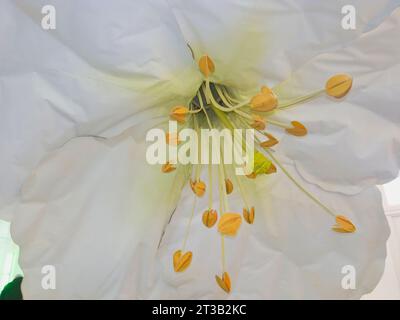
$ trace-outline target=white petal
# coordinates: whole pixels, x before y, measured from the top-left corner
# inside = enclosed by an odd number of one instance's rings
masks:
[[[145,157],[145,145],[136,143],[128,134],[110,140],[96,140],[92,138],[81,138],[72,140],[61,149],[50,154],[33,173],[24,186],[21,199],[13,219],[11,230],[13,239],[20,247],[20,265],[24,273],[22,291],[25,299],[98,298],[142,298],[152,283],[155,254],[164,225],[170,214],[170,192],[173,188],[174,174],[165,175],[161,173],[160,166],[148,166]],[[42,286],[42,268],[47,265],[54,266],[56,271],[56,290],[44,290]]]
[[[177,274],[173,272],[171,258],[172,253],[181,247],[188,221],[193,200],[193,194],[188,188],[184,192],[182,201],[175,212],[160,249],[160,276],[150,298],[208,299],[355,299],[372,290],[378,282],[383,272],[386,254],[386,243],[389,231],[382,207],[380,193],[376,188],[370,188],[355,196],[347,196],[335,193],[329,193],[307,183],[298,176],[290,165],[289,170],[307,189],[315,194],[328,206],[351,219],[358,229],[354,234],[341,234],[333,232],[331,228],[335,222],[333,217],[327,214],[294,186],[280,171],[257,182],[257,188],[250,181],[248,191],[249,201],[255,205],[255,220],[252,226],[243,221],[236,238],[225,237],[226,251],[226,270],[230,274],[232,282],[232,293],[228,295],[220,289],[213,278],[222,273],[221,260],[221,240],[215,227],[208,229],[201,222],[201,214],[207,207],[208,198],[204,197],[197,205],[186,249],[193,251],[193,260],[191,265],[185,272]],[[356,273],[356,289],[346,290],[342,288],[342,280],[345,275],[342,271],[345,266],[354,266]],[[230,211],[242,213],[243,204],[238,193],[228,196]],[[214,196],[214,208],[219,209],[217,192]]]
[[[353,77],[353,88],[345,99],[337,100],[324,97],[278,114],[283,118],[290,120],[300,120],[309,130],[309,135],[303,138],[299,138],[287,136],[281,141],[279,150],[295,161],[297,168],[306,179],[328,190],[349,193],[355,193],[368,186],[385,183],[396,177],[400,166],[400,97],[397,92],[400,85],[400,67],[397,60],[400,55],[400,42],[398,36],[400,32],[400,8],[378,28],[366,34],[347,48],[319,56],[312,60],[297,72],[292,78],[277,88],[278,95],[284,98],[287,93],[295,95],[321,88],[330,76],[337,73],[350,73]]]
[[[127,128],[148,118],[164,115],[176,104],[186,103],[196,90],[201,82],[189,51],[169,10],[163,2],[154,3],[149,1],[138,6],[130,1],[108,2],[99,6],[97,1],[2,1],[0,5],[0,59],[2,63],[0,69],[0,102],[2,114],[0,121],[0,151],[2,155],[0,165],[0,199],[1,217],[11,212],[11,206],[22,182],[30,171],[46,153],[76,135],[115,135]],[[42,30],[41,25],[41,10],[43,5],[53,5],[56,9],[56,30]]]
[[[165,204],[166,195],[172,188],[172,176],[159,176],[159,171],[137,164],[142,163],[142,147],[129,138],[123,137],[111,143],[95,142],[91,139],[74,140],[43,162],[24,186],[22,201],[12,222],[12,236],[20,248],[20,263],[25,275],[22,288],[25,298],[227,298],[215,282],[214,275],[221,273],[220,252],[220,238],[215,227],[207,230],[201,223],[201,214],[207,207],[207,196],[198,200],[186,248],[194,253],[192,264],[184,273],[175,274],[172,267],[172,255],[175,250],[181,249],[194,198],[192,191],[186,186],[181,201],[165,234],[157,257],[157,247],[164,224],[169,217],[170,212]],[[294,175],[331,208],[349,217],[357,227],[357,233],[345,235],[331,231],[334,220],[306,197],[281,173],[258,180],[258,184],[247,188],[250,202],[256,206],[256,222],[251,226],[244,222],[236,239],[226,238],[227,269],[233,280],[233,290],[230,298],[357,298],[373,289],[382,273],[386,251],[385,247],[388,231],[381,204],[380,194],[375,188],[366,190],[354,197],[325,192],[301,180],[291,169]],[[43,265],[55,265],[57,273],[57,290],[43,290],[41,283],[43,277],[42,270]],[[341,286],[342,268],[347,265],[355,266],[357,274],[356,290],[344,290]],[[230,211],[241,212],[243,204],[236,192],[229,197]],[[216,185],[213,206],[218,209]]]
[[[18,14],[18,24],[22,22],[19,31],[26,32],[27,19],[32,19],[36,27],[32,26],[36,35],[45,34],[45,39],[52,38],[64,45],[64,49],[73,52],[95,68],[99,69],[120,77],[141,76],[145,79],[169,80],[179,69],[186,68],[192,59],[191,53],[181,35],[177,24],[165,1],[151,0],[138,4],[128,0],[121,0],[117,2],[102,2],[100,6],[98,1],[90,0],[83,2],[76,0],[69,1],[55,0],[41,0],[35,1],[17,0],[10,4],[4,5],[7,13],[17,10],[26,14],[25,20]],[[56,30],[45,31],[41,28],[42,18],[46,15],[41,13],[43,7],[52,5],[56,11]],[[48,52],[42,46],[41,40],[35,38],[25,43],[25,48],[35,49],[32,53],[35,57],[29,58],[30,62],[40,54],[45,58]],[[60,52],[49,52],[54,56]],[[22,41],[18,41],[19,46],[23,46]],[[39,47],[33,48],[33,44],[37,44]],[[45,63],[38,60],[40,64]]]
[[[306,61],[319,53],[346,44],[359,36],[364,32],[374,27],[400,3],[398,0],[391,1],[355,0],[326,1],[317,3],[305,0],[286,0],[258,1],[224,0],[219,1],[207,0],[196,0],[192,1],[178,0],[168,0],[181,28],[186,40],[191,44],[197,59],[204,54],[208,54],[214,59],[216,66],[215,79],[241,89],[258,88],[262,81],[272,82],[285,80],[296,69]],[[356,30],[343,30],[341,23],[343,17],[342,8],[347,5],[353,5],[356,10]]]

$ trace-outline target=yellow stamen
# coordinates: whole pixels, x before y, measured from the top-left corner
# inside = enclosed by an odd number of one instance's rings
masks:
[[[207,77],[212,74],[215,70],[215,66],[214,63],[211,58],[207,55],[204,55],[199,59],[199,63],[198,63],[200,71],[202,72],[205,77]]]
[[[270,166],[265,172],[265,174],[272,174],[277,172],[277,168],[276,167],[272,162]]]
[[[189,113],[189,109],[187,107],[183,106],[175,106],[177,107],[173,108],[170,114],[170,118],[179,122],[180,123],[184,123],[186,119],[186,115]]]
[[[352,79],[349,75],[343,74],[339,74],[330,78],[327,82],[325,87],[326,93],[330,96],[337,98],[341,98],[345,96],[350,90],[352,86]]]
[[[346,217],[341,215],[337,215],[335,218],[336,221],[336,225],[333,226],[332,229],[337,232],[342,233],[352,233],[356,231],[356,228],[352,222]]]
[[[203,55],[198,61],[199,69],[205,77],[203,83],[187,107],[179,105],[171,109],[170,118],[181,123],[187,122],[180,128],[188,126],[194,128],[198,134],[203,127],[208,125],[209,129],[223,127],[232,130],[236,128],[254,128],[259,132],[253,137],[258,146],[254,154],[254,168],[252,173],[246,177],[255,179],[258,175],[275,173],[278,166],[289,179],[314,202],[336,219],[336,224],[332,229],[337,232],[347,233],[355,231],[355,227],[350,220],[343,216],[339,216],[300,185],[274,156],[271,148],[279,142],[274,136],[264,131],[266,124],[278,126],[290,134],[297,136],[303,136],[307,134],[307,128],[299,121],[285,122],[269,118],[274,118],[272,111],[301,103],[325,93],[336,98],[342,97],[351,89],[352,79],[346,75],[337,75],[328,80],[325,89],[319,90],[301,97],[285,101],[280,98],[268,87],[263,87],[253,98],[245,97],[238,91],[229,89],[222,84],[213,82],[210,78],[215,71],[215,64],[209,56]],[[185,249],[198,198],[209,192],[208,201],[208,208],[203,212],[202,222],[208,229],[216,225],[221,238],[221,248],[222,276],[216,276],[217,283],[226,292],[231,292],[231,279],[226,271],[225,246],[225,236],[236,236],[244,219],[249,224],[254,224],[255,210],[247,201],[244,188],[240,183],[242,176],[234,183],[243,198],[243,214],[230,212],[227,194],[233,193],[233,183],[227,176],[226,167],[221,162],[218,166],[219,211],[213,210],[212,185],[212,165],[208,169],[208,186],[200,180],[201,164],[192,169],[190,184],[194,194],[194,204],[181,249],[173,253],[173,263],[175,272],[182,272],[191,264],[192,252]],[[168,173],[177,169],[181,171],[181,167],[168,162],[162,166],[162,172]],[[178,133],[167,133],[167,143],[179,145]],[[265,136],[268,140],[261,142],[261,135]],[[222,147],[219,155],[223,158]],[[266,114],[261,112],[272,112]]]
[[[250,105],[253,111],[265,112],[269,112],[273,110],[277,107],[278,103],[277,97],[273,92],[272,90],[267,87],[263,86],[261,90],[261,93],[256,94],[250,101]]]
[[[182,251],[181,250],[177,250],[173,255],[173,261],[174,271],[177,272],[182,272],[186,270],[189,266],[192,260],[192,252],[190,251],[187,252],[182,255]]]
[[[292,126],[293,127],[285,129],[287,133],[288,133],[295,136],[304,136],[307,134],[307,130],[305,126],[301,123],[297,121],[293,121],[291,122]]]
[[[249,211],[247,208],[244,208],[243,211],[243,216],[246,222],[250,224],[253,224],[255,216],[255,211],[254,207],[251,207]]]
[[[267,94],[272,95],[276,97],[275,93],[272,90],[272,89],[267,86],[262,86],[261,89],[261,93],[263,94]]]
[[[216,275],[215,278],[217,283],[226,293],[230,293],[231,289],[231,281],[228,273],[226,272],[225,271],[222,275],[222,277],[220,277]]]
[[[251,123],[251,127],[257,130],[264,130],[266,127],[265,119],[258,115],[253,115],[252,118],[253,118],[253,122]]]
[[[169,173],[177,169],[175,168],[177,167],[175,167],[168,162],[162,166],[162,169],[161,169],[163,173]]]
[[[261,143],[260,142],[260,146],[264,148],[268,148],[273,146],[277,144],[278,144],[279,141],[272,135],[268,133],[264,133],[264,134],[268,139],[268,140]]]
[[[235,213],[224,213],[221,217],[218,224],[218,231],[223,235],[231,236],[235,236],[240,227],[242,220],[241,216],[239,214]]]
[[[257,174],[253,172],[252,173],[245,176],[250,179],[255,179],[257,176]]]
[[[202,197],[205,193],[206,189],[206,187],[205,183],[200,180],[196,180],[198,181],[190,181],[190,185],[192,190],[198,197]]]
[[[233,191],[233,185],[232,181],[228,178],[226,178],[225,181],[226,192],[228,195],[232,193]]]
[[[218,217],[217,211],[213,209],[209,209],[211,210],[207,210],[203,213],[202,220],[203,224],[207,227],[210,228],[214,226],[217,221]]]

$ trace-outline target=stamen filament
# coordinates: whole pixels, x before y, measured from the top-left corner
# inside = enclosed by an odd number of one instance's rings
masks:
[[[238,119],[245,127],[250,128],[251,128],[248,123],[246,123],[243,119],[239,118]],[[255,140],[260,147],[262,143],[258,137],[259,136],[254,135]],[[266,133],[267,132],[263,131],[256,129],[257,132],[263,135],[266,135]],[[275,150],[273,149],[269,149],[270,151],[275,152]],[[263,149],[265,148],[263,147],[262,147]]]
[[[220,206],[220,215],[221,215],[228,210],[228,205],[226,193],[226,190],[224,186],[224,167],[221,172],[222,158],[219,167],[219,184]],[[221,262],[223,274],[226,270],[225,246],[225,236],[221,234]],[[209,164],[209,186],[210,190],[209,199],[209,209],[213,208],[212,207],[212,175],[211,164]],[[202,102],[200,102],[201,106],[203,109],[207,119],[210,129],[212,126],[207,113],[204,107]],[[214,111],[219,112],[219,110],[214,109]]]
[[[213,106],[221,111],[226,112],[231,112],[248,104],[249,102],[250,101],[245,101],[235,106],[230,106],[229,102],[227,106],[228,107],[221,106],[215,99],[211,91],[210,84],[210,82],[207,78],[206,83],[206,94],[209,98],[210,99]],[[222,96],[219,97],[225,102]],[[216,87],[218,91],[218,86],[216,86]]]
[[[325,205],[319,200],[311,193],[304,188],[285,168],[280,162],[273,154],[269,148],[264,148],[265,151],[270,157],[277,165],[288,178],[305,194],[314,202],[319,206],[325,211],[331,215],[335,217],[336,217],[336,213],[328,207]],[[256,141],[260,144],[261,143],[259,139],[255,136]],[[239,187],[240,189],[240,184]]]
[[[203,82],[202,86],[201,87],[202,92],[204,93],[207,105],[210,105],[211,103],[210,99],[207,93],[207,88],[205,83]]]
[[[202,111],[201,109],[198,109],[194,110],[189,110],[188,113],[190,114],[194,114],[198,113]]]
[[[235,110],[233,111],[242,117],[250,120],[253,120],[252,116],[247,113],[240,110]]]
[[[214,128],[213,127],[211,123],[210,119],[207,112],[205,108],[202,100],[198,91],[197,96],[199,100],[200,106],[204,113],[210,129]]]
[[[287,108],[292,107],[297,104],[301,103],[314,98],[326,92],[324,88],[313,93],[297,98],[295,98],[284,103],[280,103],[277,108],[279,109],[283,109]]]
[[[250,100],[239,103],[238,104],[234,106],[228,101],[218,85],[216,87],[217,93],[218,91],[219,96],[222,100],[227,106],[230,111],[234,111],[245,106],[249,104]]]
[[[227,128],[231,130],[235,129],[234,128],[226,115],[218,109],[216,108],[213,105],[211,106],[214,112],[217,116],[223,125]]]
[[[223,204],[223,211],[225,212],[229,211],[229,209],[226,191],[225,184],[224,167],[223,169],[222,157],[219,165],[219,180],[220,178],[219,184],[220,190],[222,194]],[[222,152],[221,155],[222,156]]]
[[[209,185],[209,210],[213,209],[212,208],[213,199],[212,194],[212,186],[213,182],[212,177],[212,165],[210,160],[209,163],[208,167]],[[201,108],[204,112],[206,118],[210,129],[212,129],[212,125],[207,112],[205,108],[204,107],[202,100],[199,98]]]
[[[336,218],[336,214],[330,208],[325,205],[312,194],[308,191],[291,175],[270,151],[266,148],[265,150],[271,158],[284,173],[295,185],[313,201],[328,213]]]
[[[225,87],[222,87],[222,90],[224,94],[227,99],[234,103],[239,103],[240,101],[232,97],[228,91]]]
[[[221,235],[221,252],[222,268],[223,272],[227,271],[226,270],[226,266],[225,251],[225,242],[224,235]]]
[[[274,125],[285,129],[289,129],[293,127],[292,126],[288,124],[286,124],[282,122],[274,120],[267,118],[265,120],[266,122]]]
[[[208,178],[209,183],[209,187],[208,185],[209,191],[209,210],[213,209],[212,208],[213,201],[212,192],[212,182],[213,184],[212,175],[212,166],[211,161],[208,166],[208,172],[209,180]]]
[[[199,181],[201,172],[201,160],[200,162],[201,156],[199,152],[198,157],[198,163],[196,166],[195,177],[195,181]],[[196,117],[194,117],[194,127],[197,134],[198,140],[197,142],[199,146],[200,144],[200,132],[198,122]]]
[[[220,204],[220,214],[221,216],[226,212],[230,209],[228,209],[228,204],[227,200],[226,191],[224,183],[224,175],[222,165],[222,161],[220,161],[219,168],[219,175],[218,173],[219,179],[219,184]],[[225,252],[225,245],[224,236],[225,235],[221,234],[221,257],[222,269],[224,273],[226,269]]]
[[[197,197],[198,196],[194,195],[194,199],[192,209],[190,218],[186,229],[184,238],[182,246],[182,252],[185,252],[185,250],[188,238],[190,231],[191,226],[194,215],[197,202]]]
[[[237,183],[238,184],[241,196],[242,199],[246,208],[246,209],[250,210],[251,206],[249,204],[247,200],[247,197],[241,181],[240,182],[240,177],[235,176]]]
[[[219,104],[215,99],[211,91],[210,87],[210,83],[207,79],[206,81],[206,95],[209,99],[210,100],[212,105],[219,110],[225,112],[227,112],[227,108],[224,107]]]

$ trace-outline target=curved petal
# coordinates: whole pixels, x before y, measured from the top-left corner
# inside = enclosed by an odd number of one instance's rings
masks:
[[[225,240],[226,269],[232,279],[232,292],[228,295],[217,286],[213,276],[222,274],[221,257],[221,239],[215,227],[208,229],[202,224],[202,212],[208,208],[207,197],[198,201],[186,248],[193,252],[192,264],[185,272],[177,274],[173,272],[171,257],[174,251],[181,248],[193,201],[193,193],[187,188],[168,228],[160,249],[159,278],[151,293],[150,298],[190,299],[355,299],[372,290],[378,283],[384,269],[386,253],[386,242],[389,232],[382,206],[380,192],[375,188],[370,188],[354,196],[326,192],[315,186],[307,184],[296,172],[292,166],[288,166],[287,170],[310,191],[339,213],[348,217],[355,223],[357,230],[354,234],[341,234],[331,231],[335,220],[318,207],[284,176],[281,171],[260,181],[247,186],[249,202],[255,205],[255,217],[254,224],[250,225],[243,221],[237,236],[231,240],[228,236]],[[354,266],[356,274],[356,288],[348,291],[342,287],[342,280],[347,271],[346,266]],[[243,206],[242,200],[236,192],[228,196],[230,211],[241,213]],[[214,202],[215,209],[219,207],[218,202]],[[215,193],[214,200],[219,197]]]
[[[124,298],[142,298],[152,283],[155,255],[163,227],[171,212],[173,200],[169,191],[174,188],[174,174],[165,175],[160,172],[159,166],[149,166],[146,161],[145,145],[135,142],[129,132],[110,140],[98,140],[91,138],[74,139],[59,150],[53,152],[39,165],[26,182],[22,191],[21,199],[11,224],[11,232],[14,240],[20,247],[20,265],[24,273],[22,291],[25,299],[75,299]],[[48,265],[54,266],[56,274],[56,290],[45,290],[42,286],[42,268]]]
[[[187,1],[183,0],[168,0],[186,39],[190,43],[197,58],[201,55],[206,53],[212,57],[216,65],[215,80],[241,89],[258,88],[260,84],[265,81],[269,83],[286,79],[291,73],[306,61],[319,53],[341,46],[360,36],[364,32],[373,28],[399,4],[398,0],[391,1],[355,0],[326,1],[317,3],[305,0],[275,0],[269,1],[255,0],[251,1],[233,0],[224,0],[220,1],[204,0]],[[341,23],[343,18],[342,7],[353,5],[356,11],[356,30],[343,30]]]
[[[0,185],[0,197],[1,217],[12,212],[11,206],[23,180],[46,152],[59,146],[72,137],[86,135],[115,135],[147,118],[165,116],[173,105],[185,103],[197,89],[201,81],[189,51],[181,36],[168,7],[162,2],[147,1],[138,7],[130,1],[108,2],[99,6],[97,1],[2,1],[0,5],[0,61],[0,103],[2,107],[2,116],[0,120],[0,148],[1,158],[0,173],[2,177]],[[40,25],[42,17],[41,10],[43,5],[53,5],[56,9],[56,30],[43,30]]]
[[[348,96],[338,101],[324,97],[278,114],[288,120],[299,120],[308,127],[309,135],[303,138],[286,137],[281,141],[279,151],[294,160],[299,171],[307,180],[329,190],[348,193],[355,193],[368,186],[385,183],[397,177],[400,166],[400,98],[397,92],[400,85],[400,68],[398,58],[400,54],[400,42],[398,36],[400,29],[400,8],[378,28],[365,34],[350,46],[344,49],[321,55],[312,60],[299,70],[293,77],[276,88],[278,95],[282,98],[303,94],[319,88],[332,74],[345,72],[353,75],[353,87]]]

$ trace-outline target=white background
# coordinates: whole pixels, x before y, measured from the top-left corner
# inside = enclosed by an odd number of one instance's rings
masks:
[[[390,183],[381,187],[386,215],[391,229],[391,235],[386,246],[388,251],[385,270],[384,274],[380,282],[374,291],[370,294],[364,296],[363,299],[400,299],[400,177]]]

